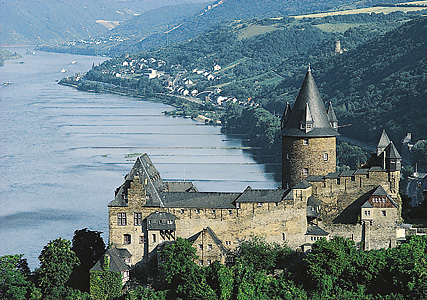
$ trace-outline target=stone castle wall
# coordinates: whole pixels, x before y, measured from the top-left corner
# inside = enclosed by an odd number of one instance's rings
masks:
[[[321,213],[323,221],[328,224],[336,223],[353,224],[360,221],[360,208],[368,199],[374,189],[380,185],[384,188],[387,193],[391,195],[395,202],[400,206],[400,199],[398,195],[398,188],[395,186],[399,184],[400,172],[374,171],[363,170],[365,171],[357,173],[362,170],[356,170],[353,175],[344,176],[342,175],[331,178],[327,177],[320,181],[311,181],[314,196],[322,202],[321,209]]]

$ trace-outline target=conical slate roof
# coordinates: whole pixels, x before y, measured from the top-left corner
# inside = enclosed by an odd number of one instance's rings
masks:
[[[329,122],[338,122],[338,120],[336,116],[331,102],[329,102],[329,105],[327,110],[327,114]]]
[[[381,154],[384,150],[390,143],[390,140],[385,130],[383,130],[378,144],[377,147],[377,155]]]
[[[396,159],[400,159],[402,158],[397,149],[392,141],[391,141],[385,149],[386,150],[384,150],[386,154],[386,158]]]
[[[287,102],[284,112],[281,119],[281,127],[282,125],[281,129],[283,129],[286,125],[289,119],[290,114],[292,110],[291,109],[289,102]]]
[[[325,106],[321,97],[310,68],[309,68],[297,98],[291,112],[287,123],[284,129],[280,132],[280,136],[299,137],[330,137],[340,135],[331,126],[329,122]],[[313,122],[312,130],[306,132],[306,130],[301,130],[300,123],[303,118],[306,111],[306,106],[308,105]]]

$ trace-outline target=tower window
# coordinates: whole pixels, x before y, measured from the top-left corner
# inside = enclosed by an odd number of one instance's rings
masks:
[[[134,225],[137,226],[142,225],[142,213],[134,213]]]
[[[328,161],[328,153],[324,153],[323,156],[324,161]]]
[[[303,168],[303,176],[308,176],[309,174],[309,169],[307,168]]]
[[[131,244],[131,235],[127,234],[124,234],[124,244],[127,245]]]
[[[127,222],[126,213],[119,213],[117,214],[118,220],[118,224],[119,226],[123,226],[127,225]]]
[[[309,144],[309,140],[308,139],[304,139],[303,141],[303,145],[308,145]]]
[[[300,129],[303,130],[305,129],[305,124],[301,123],[300,125]]]

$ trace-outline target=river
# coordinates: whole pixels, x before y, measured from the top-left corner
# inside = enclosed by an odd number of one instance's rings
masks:
[[[31,270],[38,266],[38,256],[45,244],[59,237],[71,239],[75,230],[86,228],[103,232],[104,241],[108,243],[108,224],[107,203],[113,199],[114,191],[123,181],[123,177],[131,168],[135,158],[127,155],[147,152],[165,180],[192,180],[200,191],[242,191],[249,185],[254,188],[276,188],[280,183],[275,181],[274,174],[267,172],[264,165],[257,164],[249,153],[243,149],[240,139],[222,134],[219,127],[207,126],[189,119],[166,117],[161,112],[174,109],[162,104],[116,95],[87,93],[56,84],[61,78],[79,72],[85,72],[94,64],[100,64],[106,58],[39,52],[34,55],[25,55],[25,48],[12,48],[7,50],[23,55],[22,59],[5,61],[5,66],[0,69],[0,255],[22,253],[28,260]]]

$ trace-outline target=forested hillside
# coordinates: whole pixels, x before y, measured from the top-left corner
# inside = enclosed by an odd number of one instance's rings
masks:
[[[371,141],[375,140],[380,132],[385,128],[394,141],[399,141],[408,132],[412,132],[415,140],[427,137],[427,119],[425,115],[427,111],[427,76],[425,71],[427,67],[427,18],[423,17],[407,23],[398,28],[383,35],[378,36],[341,55],[326,57],[321,57],[312,61],[314,75],[326,100],[332,101],[341,124],[352,124],[341,129],[342,133],[360,140]],[[283,76],[287,78],[280,84],[272,97],[283,105],[283,100],[292,101],[301,82],[304,71],[301,67],[288,74],[282,71]],[[295,60],[283,63],[283,69],[289,64],[299,61]],[[288,96],[281,97],[280,94],[291,92]]]
[[[33,1],[27,0],[2,0],[0,3],[0,44],[5,45],[30,44],[63,43],[67,41],[85,39],[93,36],[102,35],[109,30],[101,24],[107,24],[102,21],[115,22],[119,22],[130,19],[134,16],[150,10],[164,6],[171,5],[183,4],[191,2],[207,2],[204,0],[160,0],[152,1],[148,0],[126,1],[115,0],[111,1],[105,0],[82,0],[64,1],[42,0]]]
[[[44,47],[43,50],[90,54],[103,54],[114,56],[127,52],[143,51],[194,37],[216,25],[232,20],[242,20],[256,18],[278,17],[319,11],[336,10],[345,5],[349,7],[365,7],[381,3],[396,3],[398,0],[374,0],[364,1],[346,0],[342,1],[332,0],[323,1],[307,0],[298,1],[294,0],[219,0],[213,3],[209,2],[195,14],[191,10],[175,8],[176,15],[170,13],[168,9],[156,11],[157,18],[151,12],[143,17],[137,17],[132,19],[105,35],[93,37],[89,42],[80,42],[76,41],[71,44],[64,44],[53,47]]]

